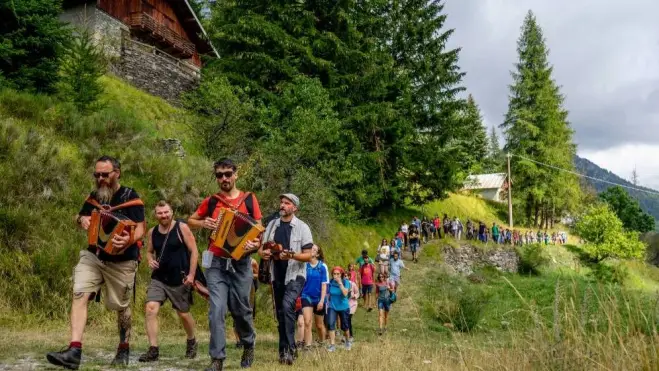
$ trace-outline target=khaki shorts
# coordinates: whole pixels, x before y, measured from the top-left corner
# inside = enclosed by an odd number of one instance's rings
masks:
[[[105,283],[104,295],[106,307],[111,310],[121,310],[129,307],[135,276],[137,269],[137,261],[133,260],[120,262],[104,262],[98,259],[96,255],[86,250],[82,250],[79,255],[80,259],[74,270],[73,281],[73,293],[97,293]]]
[[[186,285],[172,286],[167,285],[156,279],[152,279],[147,289],[147,295],[146,302],[158,302],[162,305],[168,298],[171,302],[173,307],[177,312],[185,313],[189,312],[191,302],[192,288]]]

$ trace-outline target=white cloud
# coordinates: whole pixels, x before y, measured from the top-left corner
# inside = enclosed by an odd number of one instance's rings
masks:
[[[467,74],[464,82],[469,92],[473,94],[482,110],[487,125],[497,125],[501,122],[508,104],[508,85],[511,81],[509,72],[517,59],[516,44],[525,14],[531,8],[543,30],[550,51],[549,59],[554,68],[554,76],[566,97],[565,106],[570,112],[569,118],[575,131],[575,140],[582,151],[600,151],[630,143],[659,144],[659,45],[659,23],[655,20],[659,11],[659,0],[630,0],[624,2],[609,0],[446,0],[445,10],[448,16],[446,26],[455,29],[448,47],[461,47],[460,66]]]
[[[631,173],[636,167],[640,185],[655,189],[659,189],[659,176],[657,163],[653,160],[659,158],[659,145],[637,144],[626,144],[607,149],[590,151],[579,152],[579,156],[587,158],[594,163],[607,169],[625,179],[631,179]]]

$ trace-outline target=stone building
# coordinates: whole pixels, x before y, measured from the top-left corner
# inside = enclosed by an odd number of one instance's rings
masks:
[[[91,28],[98,43],[104,50],[110,61],[110,71],[137,87],[154,95],[159,96],[173,103],[177,102],[181,93],[194,87],[198,82],[202,65],[201,55],[218,57],[217,52],[209,42],[206,33],[192,8],[187,0],[65,0],[61,19],[74,25]]]

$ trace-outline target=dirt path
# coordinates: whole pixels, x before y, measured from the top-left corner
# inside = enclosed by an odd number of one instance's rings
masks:
[[[408,270],[404,271],[398,299],[391,312],[388,332],[382,336],[377,336],[377,311],[367,312],[361,307],[354,318],[355,344],[352,351],[348,352],[340,347],[336,353],[328,353],[323,347],[301,355],[294,367],[283,367],[277,363],[277,339],[275,333],[258,332],[256,359],[254,370],[361,370],[369,370],[378,365],[386,369],[437,369],[437,355],[434,350],[433,339],[437,339],[437,334],[429,331],[422,321],[420,299],[423,295],[421,283],[432,264],[422,261],[417,264],[411,262],[405,254]],[[46,329],[0,329],[0,370],[30,370],[57,369],[46,362],[45,353],[59,349],[68,342],[68,323],[59,323]],[[173,371],[202,369],[208,365],[208,331],[202,331],[197,335],[200,343],[197,360],[185,360],[182,356],[185,350],[183,330],[167,331],[160,332],[160,361],[153,364],[142,364],[136,360],[147,347],[146,338],[143,329],[135,329],[129,369],[136,370],[168,370]],[[85,333],[82,370],[108,370],[115,351],[115,332],[91,327]],[[225,369],[239,369],[240,350],[235,349],[233,339],[229,339],[227,349],[228,354]],[[201,317],[200,322],[207,320]],[[432,248],[432,244],[425,247]]]

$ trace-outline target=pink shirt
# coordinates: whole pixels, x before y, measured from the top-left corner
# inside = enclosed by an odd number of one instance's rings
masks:
[[[359,289],[355,281],[351,279],[351,292],[349,300],[350,312],[350,314],[354,314],[356,311],[358,307]]]
[[[373,285],[374,281],[373,275],[375,270],[373,264],[369,263],[370,264],[364,264],[360,269],[361,281],[362,285]]]

